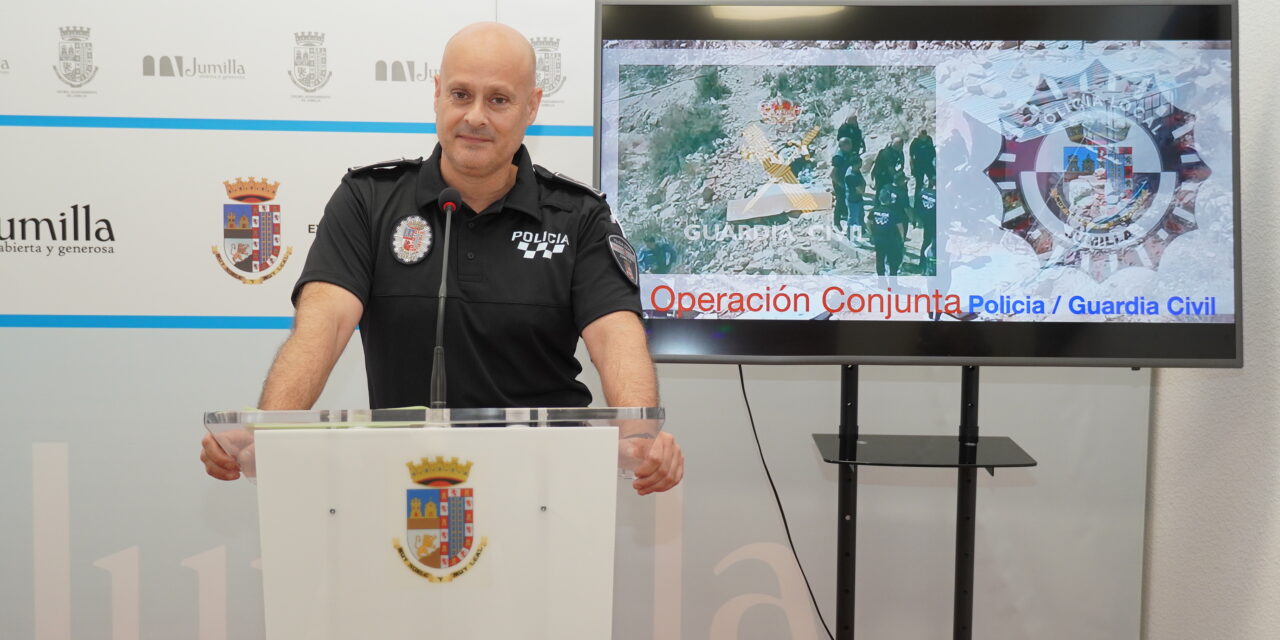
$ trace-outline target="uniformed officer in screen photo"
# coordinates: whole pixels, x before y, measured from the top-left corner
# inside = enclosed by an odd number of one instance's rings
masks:
[[[522,140],[538,113],[543,91],[535,85],[535,53],[528,39],[509,26],[479,22],[461,29],[447,42],[433,91],[438,143],[428,159],[393,161],[350,170],[343,178],[328,203],[302,273],[292,293],[295,315],[293,330],[272,363],[258,405],[261,410],[311,409],[358,324],[364,350],[371,408],[427,405],[446,219],[438,200],[443,189],[456,188],[461,200],[451,222],[444,331],[448,407],[586,407],[592,394],[577,377],[582,368],[574,355],[579,336],[584,341],[610,406],[658,406],[657,382],[640,319],[639,276],[635,253],[599,192],[533,163]],[[683,476],[683,453],[670,434],[660,433],[636,471],[635,490],[642,495],[675,487]],[[239,465],[206,434],[201,455],[209,476],[229,481],[240,476]]]

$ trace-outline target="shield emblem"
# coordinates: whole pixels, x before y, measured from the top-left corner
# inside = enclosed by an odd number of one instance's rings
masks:
[[[327,52],[324,43],[324,34],[311,32],[295,34],[296,45],[293,51],[293,68],[290,72],[290,76],[296,86],[308,92],[313,92],[325,85],[333,73],[327,70]]]
[[[92,43],[88,41],[89,33],[88,28],[74,27],[62,28],[62,40],[59,44],[59,55],[58,64],[54,68],[57,75],[65,83],[73,87],[80,87],[89,82],[97,72],[93,64],[93,50]]]
[[[431,569],[446,570],[462,564],[472,549],[474,542],[474,501],[473,488],[444,488],[406,489],[406,535],[408,555],[422,565]]]
[[[1177,184],[1176,175],[1161,169],[1158,150],[1145,133],[1136,127],[1124,146],[1114,143],[1077,146],[1066,131],[1061,129],[1039,138],[1022,142],[1006,141],[1006,150],[1011,160],[1002,173],[988,172],[995,179],[1004,178],[1017,186],[1022,195],[1021,202],[1012,201],[1014,208],[1005,212],[1006,228],[1009,220],[1028,213],[1044,228],[1071,246],[1093,251],[1112,251],[1135,245],[1161,225]],[[1135,163],[1132,144],[1143,148],[1142,161]]]
[[[294,71],[299,83],[307,87],[315,88],[324,74],[327,63],[324,47],[294,47]]]
[[[562,71],[562,61],[558,38],[534,38],[530,40],[536,55],[536,85],[543,90],[544,97],[552,95],[562,87],[565,81]]]
[[[212,251],[220,265],[227,274],[247,284],[261,284],[278,273],[290,256],[292,249],[281,245],[281,205],[266,203],[274,199],[280,184],[266,179],[242,178],[234,182],[224,181],[227,196],[236,202],[223,205],[220,223],[223,233],[222,247],[213,246]]]
[[[224,204],[223,209],[223,249],[229,263],[237,270],[254,275],[270,270],[280,256],[281,247],[280,236],[280,206],[264,204]]]

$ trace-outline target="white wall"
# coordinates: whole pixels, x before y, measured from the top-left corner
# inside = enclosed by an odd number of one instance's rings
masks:
[[[1276,278],[1280,271],[1280,225],[1275,204],[1280,198],[1276,149],[1280,141],[1274,123],[1273,106],[1279,98],[1280,63],[1275,54],[1276,34],[1280,32],[1280,5],[1270,0],[1242,0],[1240,26],[1240,115],[1244,295],[1245,368],[1231,371],[1163,370],[1154,374],[1144,622],[1144,637],[1155,640],[1189,638],[1271,639],[1280,633],[1280,473],[1280,378],[1274,360],[1280,353]]]

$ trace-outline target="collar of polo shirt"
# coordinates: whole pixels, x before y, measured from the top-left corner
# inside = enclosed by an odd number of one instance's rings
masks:
[[[522,212],[542,222],[543,215],[539,206],[539,192],[531,160],[526,147],[522,144],[512,158],[512,164],[517,166],[516,182],[510,190],[486,209],[482,214],[496,213],[506,209]],[[441,175],[440,168],[441,146],[437,144],[431,156],[420,166],[415,201],[419,212],[436,205],[438,195],[446,186]]]

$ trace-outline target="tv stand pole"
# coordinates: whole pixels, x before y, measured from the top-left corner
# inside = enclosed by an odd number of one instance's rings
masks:
[[[978,469],[985,468],[993,475],[996,467],[1030,467],[1037,462],[1008,437],[979,437],[978,412],[979,371],[977,366],[962,366],[961,415],[958,437],[915,435],[861,435],[858,423],[858,365],[842,365],[840,425],[838,434],[814,434],[814,439],[825,461],[839,465],[837,539],[837,608],[835,637],[841,640],[854,640],[856,560],[857,470],[858,465],[952,468],[958,469],[953,636],[956,640],[972,639],[976,494]]]

